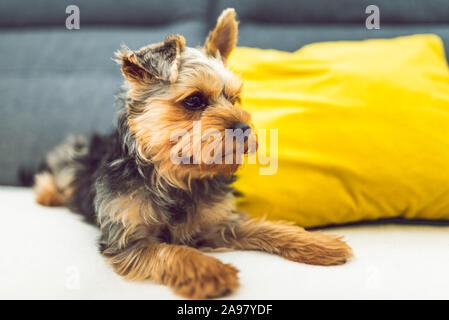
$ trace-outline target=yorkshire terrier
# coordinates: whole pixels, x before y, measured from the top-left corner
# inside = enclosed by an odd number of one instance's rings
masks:
[[[210,140],[206,139],[201,148],[201,161],[194,163],[174,163],[171,158],[172,150],[179,142],[171,139],[172,130],[179,129],[192,133],[194,121],[202,121],[201,134],[211,128],[223,134],[227,128],[253,132],[249,113],[238,106],[243,82],[227,68],[227,60],[237,41],[238,23],[233,9],[227,9],[221,14],[213,31],[207,37],[203,48],[187,48],[181,35],[169,35],[163,42],[147,45],[133,52],[124,46],[115,53],[125,79],[123,105],[119,113],[117,129],[111,135],[95,135],[88,139],[81,136],[73,136],[51,151],[46,157],[45,168],[35,175],[34,186],[37,203],[48,206],[65,206],[84,215],[87,221],[97,224],[101,231],[99,246],[101,253],[116,272],[127,279],[136,280],[150,279],[169,286],[179,295],[189,298],[212,298],[226,295],[238,287],[239,282],[236,268],[202,252],[221,249],[258,250],[279,255],[293,261],[319,265],[335,265],[344,263],[352,254],[350,247],[338,237],[311,232],[287,222],[272,222],[253,218],[235,209],[233,184],[239,163],[207,163],[203,154]],[[245,139],[245,153],[249,147]]]

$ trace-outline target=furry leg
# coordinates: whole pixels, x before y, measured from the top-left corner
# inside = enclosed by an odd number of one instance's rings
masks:
[[[224,247],[233,249],[244,250],[258,250],[279,255],[287,259],[308,264],[321,265],[336,265],[345,263],[353,254],[351,248],[339,237],[330,235],[326,235],[318,232],[309,232],[300,227],[296,226],[292,223],[282,221],[278,222],[265,221],[264,219],[251,219],[243,218],[221,226],[221,230],[217,230],[213,233],[209,233],[207,237],[202,240],[201,245],[214,248]]]
[[[198,299],[219,297],[227,294],[238,287],[238,271],[233,265],[221,263],[218,259],[205,255],[196,249],[185,246],[177,245],[172,245],[163,243],[150,246],[141,243],[137,243],[112,255],[106,249],[103,253],[107,258],[108,262],[112,265],[117,273],[123,275],[126,279],[135,280],[151,279],[161,284],[167,285],[173,289],[175,293],[187,298]]]

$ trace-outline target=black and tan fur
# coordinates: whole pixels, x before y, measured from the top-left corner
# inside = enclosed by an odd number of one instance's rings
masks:
[[[95,136],[88,140],[82,137],[73,136],[49,153],[46,162],[46,169],[35,176],[36,201],[46,206],[63,205],[84,215],[88,221],[97,224],[101,230],[100,251],[116,272],[131,280],[151,279],[171,287],[176,293],[189,298],[220,297],[238,287],[238,270],[232,265],[224,264],[215,258],[204,254],[200,250],[234,249],[257,250],[277,254],[291,260],[310,264],[331,265],[344,263],[351,255],[351,249],[337,237],[307,231],[288,222],[271,222],[251,218],[235,209],[232,186],[237,164],[173,164],[169,159],[170,150],[176,142],[170,142],[170,132],[177,127],[192,131],[192,120],[202,120],[203,129],[215,128],[223,132],[237,122],[250,124],[250,114],[237,106],[243,83],[226,66],[226,62],[237,41],[237,24],[234,10],[226,9],[219,18],[216,28],[210,33],[203,48],[187,48],[183,36],[171,35],[161,43],[146,46],[136,51],[124,47],[116,54],[126,81],[126,92],[123,99],[124,105],[119,114],[117,130],[108,136]],[[200,111],[187,110],[183,105],[183,99],[195,92],[200,92],[208,100],[208,107]]]

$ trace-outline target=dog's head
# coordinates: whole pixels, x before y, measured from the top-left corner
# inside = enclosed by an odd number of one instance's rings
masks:
[[[241,93],[243,82],[227,66],[227,60],[237,41],[238,26],[233,9],[226,9],[219,17],[215,28],[208,36],[203,47],[197,48],[186,47],[184,38],[179,35],[170,35],[161,43],[151,44],[134,51],[124,47],[116,54],[127,84],[127,94],[128,122],[129,128],[136,141],[140,160],[152,163],[161,175],[174,184],[181,186],[191,179],[209,177],[219,174],[233,174],[241,161],[241,156],[255,147],[255,136],[251,126],[249,113],[239,107]]]

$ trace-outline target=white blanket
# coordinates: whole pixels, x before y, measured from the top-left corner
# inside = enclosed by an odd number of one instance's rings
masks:
[[[225,262],[234,264],[240,271],[241,288],[226,298],[233,299],[417,299],[449,299],[449,227],[390,225],[348,227],[322,231],[344,235],[355,252],[355,257],[345,265],[333,267],[312,266],[291,262],[279,257],[259,252],[236,252],[216,253],[212,254]],[[0,207],[1,221],[0,244],[0,299],[7,299],[166,299],[179,299],[169,288],[150,282],[129,282],[116,275],[103,259],[98,251],[96,243],[99,233],[96,228],[83,222],[81,217],[63,208],[46,208],[35,204],[31,190],[26,188],[0,187]]]

